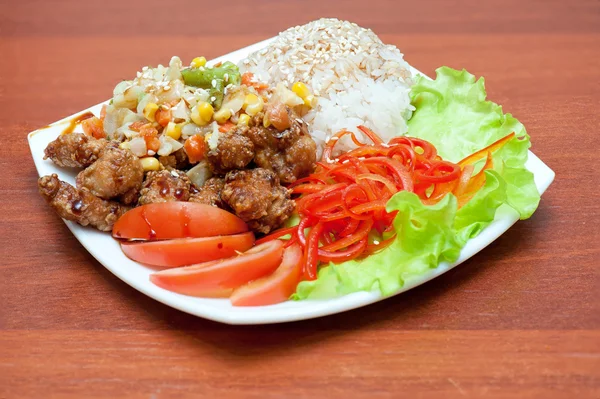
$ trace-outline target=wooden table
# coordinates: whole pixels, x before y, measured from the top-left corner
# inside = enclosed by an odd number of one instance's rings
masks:
[[[24,0],[5,2],[0,20],[0,164],[1,168],[0,323],[0,398],[100,397],[159,398],[207,397],[296,398],[304,397],[359,398],[407,397],[538,398],[565,397],[600,398],[599,222],[598,161],[600,134],[600,4],[596,1],[470,1],[459,4],[445,0],[427,2],[375,1],[229,1],[224,5],[146,0],[93,2]],[[108,98],[118,80],[129,78],[144,65],[166,63],[174,53],[186,61],[199,54],[211,58],[269,37],[287,27],[332,14],[372,28],[386,42],[400,46],[410,64],[431,75],[443,64],[485,76],[490,99],[502,104],[528,127],[535,153],[558,173],[532,219],[520,222],[480,254],[445,275],[410,292],[369,307],[326,318],[280,325],[241,327],[223,325],[193,317],[159,304],[121,282],[92,258],[36,193],[37,176],[25,138],[28,132]]]

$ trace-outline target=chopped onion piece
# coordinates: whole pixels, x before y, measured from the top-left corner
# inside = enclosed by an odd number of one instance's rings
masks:
[[[130,146],[130,149],[136,156],[141,157],[147,155],[147,149],[145,141],[142,137],[136,137],[129,142]]]
[[[207,161],[203,160],[196,165],[188,171],[186,172],[188,176],[192,183],[199,187],[203,186],[208,178],[212,177],[212,173],[208,165]]]
[[[190,111],[187,106],[185,102],[186,101],[181,100],[176,106],[172,108],[172,114],[174,122],[178,123],[189,120],[190,118]]]
[[[162,134],[159,138],[161,145],[157,153],[160,156],[166,156],[182,148],[184,146],[180,142],[164,134]]]

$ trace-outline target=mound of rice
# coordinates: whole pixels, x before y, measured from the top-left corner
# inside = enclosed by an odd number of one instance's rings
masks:
[[[241,72],[251,72],[259,79],[273,86],[282,81],[291,85],[299,80],[309,86],[318,99],[317,106],[303,117],[312,126],[312,135],[318,141],[327,141],[329,137],[344,128],[360,134],[355,126],[362,124],[372,129],[387,141],[394,136],[405,134],[407,130],[407,122],[414,109],[410,104],[409,91],[413,81],[409,65],[403,59],[402,53],[394,46],[385,44],[370,30],[349,22],[335,19],[321,19],[302,26],[293,27],[279,34],[277,38],[265,48],[253,53],[239,64]]]

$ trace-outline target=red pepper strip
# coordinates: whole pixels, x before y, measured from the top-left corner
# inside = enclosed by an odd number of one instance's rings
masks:
[[[355,206],[356,202],[352,200],[358,198],[351,195],[349,191],[345,190],[342,196],[342,206],[346,215],[354,219],[361,220],[365,220],[371,217],[370,215],[362,215],[352,211],[352,207]],[[357,190],[363,190],[363,188],[358,185],[355,186]],[[365,199],[368,200],[368,198]]]
[[[473,197],[485,183],[485,170],[493,168],[493,162],[491,152],[488,152],[488,157],[484,165],[483,169],[474,176],[470,180],[465,191],[462,195],[458,197],[458,207],[460,208],[473,198]]]
[[[392,195],[398,192],[398,190],[394,183],[392,182],[388,179],[380,175],[376,174],[361,174],[356,177],[356,180],[366,179],[383,183]]]
[[[392,243],[393,243],[396,237],[396,234],[393,235],[385,240],[381,241],[377,244],[368,244],[366,249],[365,251],[361,256],[361,257],[365,257],[369,255],[373,254],[387,247]]]
[[[406,191],[413,191],[413,182],[411,177],[409,173],[403,165],[396,159],[392,158],[378,157],[368,158],[363,161],[365,164],[370,163],[377,163],[385,166],[395,174],[396,181],[402,184],[402,189]]]
[[[317,193],[321,191],[326,188],[327,188],[327,185],[323,184],[316,184],[306,183],[292,188],[292,193],[297,194],[306,194]]]
[[[290,234],[294,235],[293,234],[297,231],[297,227],[293,225],[293,227],[279,229],[272,233],[258,240],[256,240],[255,244],[257,245],[274,240],[287,235]]]
[[[322,250],[327,251],[332,251],[334,252],[347,247],[367,237],[373,225],[373,220],[367,220],[360,223],[360,227],[352,234],[347,237],[338,240],[331,244],[321,247]]]
[[[319,249],[318,253],[320,262],[327,262],[340,263],[357,258],[365,249],[368,243],[368,239],[366,237],[346,249],[347,250],[332,252]]]
[[[309,203],[329,192],[331,192],[347,187],[347,183],[340,183],[327,186],[323,186],[322,190],[303,196],[296,201],[296,206],[300,214],[304,208],[306,203]],[[302,186],[297,186],[300,187]]]
[[[501,148],[516,135],[514,132],[500,139],[488,146],[468,156],[459,162],[458,161],[458,165],[462,167],[469,164],[473,164],[482,159],[485,158],[488,152],[495,152]]]
[[[317,275],[317,267],[319,260],[319,241],[321,234],[323,230],[323,224],[319,221],[310,231],[307,239],[306,248],[306,260],[305,265],[304,276],[306,280],[315,280]]]
[[[407,146],[414,150],[414,145],[411,138],[410,137],[402,136],[398,136],[400,137],[395,137],[391,139],[387,144],[391,146],[396,145],[402,145]]]
[[[320,162],[316,162],[317,168],[317,169],[321,168],[322,169],[327,170],[331,169],[334,165],[332,164],[326,163],[328,162],[324,162],[318,161]]]
[[[366,164],[367,169],[372,173],[375,174],[382,176],[389,176],[389,174],[384,166],[376,164],[368,163],[370,164]]]
[[[462,207],[472,199],[476,193],[477,192],[473,192],[471,193],[463,194],[462,196],[458,198],[458,209],[462,208]]]
[[[321,238],[320,242],[324,245],[328,245],[334,242],[332,238],[333,233],[333,229],[329,225],[325,224],[324,227],[323,232],[320,238]]]
[[[391,150],[390,148],[382,147],[367,146],[363,146],[356,149],[351,150],[341,156],[348,158],[353,157],[359,158],[362,157],[383,156],[387,156]]]
[[[332,153],[334,147],[337,142],[341,138],[347,134],[353,134],[349,131],[344,129],[332,136],[326,144],[323,151],[322,158],[324,160],[332,159],[331,158]]]
[[[385,211],[386,202],[388,202],[385,200],[377,200],[358,205],[351,208],[351,211],[355,213],[364,213],[368,212],[384,210]],[[382,218],[377,218],[380,219]]]
[[[358,218],[351,214],[345,210],[342,210],[342,211],[330,213],[331,214],[321,216],[318,218],[324,222],[331,222],[338,221],[342,220],[346,218],[351,218],[360,220],[364,220],[370,218],[369,214],[361,218]]]
[[[445,183],[439,183],[434,186],[434,189],[430,196],[421,200],[426,205],[432,205],[437,203],[445,197],[449,193],[453,191],[457,184],[457,180],[453,180]]]
[[[305,229],[310,227],[314,224],[314,220],[309,217],[305,217],[300,220],[298,226],[296,226],[296,230],[297,228],[296,234],[300,243],[300,245],[304,248],[306,248],[306,237],[304,233]]]
[[[350,166],[344,165],[340,165],[342,166],[334,168],[327,172],[329,177],[333,178],[337,181],[342,180],[349,183],[353,183],[356,175],[356,171]]]
[[[348,167],[350,163],[353,166],[358,173],[369,173],[369,171],[364,163],[356,157],[349,156],[345,154],[341,156],[336,160],[339,162],[344,166]]]
[[[327,193],[320,198],[310,202],[307,206],[303,208],[302,212],[316,217],[323,216],[327,214],[331,213],[330,210],[342,207],[341,202],[342,196],[342,192],[338,190],[339,191],[335,191]]]
[[[466,190],[468,184],[472,175],[475,167],[471,164],[464,166],[460,177],[457,186],[453,189],[453,194],[458,197],[462,195]]]
[[[403,158],[399,161],[406,167],[410,170],[414,169],[416,161],[416,155],[414,151],[411,147],[404,145],[397,145],[392,147],[388,153],[387,156],[391,158],[398,159],[394,157],[400,156]]]
[[[485,183],[485,170],[492,169],[493,167],[493,161],[491,152],[488,152],[487,158],[485,163],[483,167],[470,181],[465,191],[469,193],[478,191]]]
[[[355,145],[359,146],[357,147],[365,146],[365,144],[359,141],[356,136],[353,132],[350,132],[351,139]]]
[[[456,179],[460,176],[461,170],[459,166],[455,164],[449,162],[441,161],[437,161],[432,166],[427,172],[415,172],[415,176],[419,181],[435,183],[443,183],[451,181]],[[436,175],[435,172],[438,171],[442,173],[441,175]]]
[[[301,184],[309,183],[326,185],[327,184],[325,180],[321,179],[314,174],[304,178],[299,179],[289,185],[288,188],[292,188]]]
[[[361,125],[357,127],[360,130],[372,140],[374,144],[378,145],[383,143],[382,139],[376,134],[372,131],[366,127],[362,125]]]
[[[427,192],[432,186],[433,185],[429,182],[417,182],[419,183],[415,183],[413,191],[416,194],[422,199],[428,198],[427,197]]]
[[[419,155],[422,155],[425,159],[432,160],[437,157],[437,151],[435,147],[430,143],[424,140],[416,138],[411,138],[409,139],[412,143],[414,148],[420,148],[423,152]]]
[[[346,237],[349,235],[354,233],[358,227],[360,223],[361,222],[357,219],[350,219],[348,223],[338,234],[339,237]]]

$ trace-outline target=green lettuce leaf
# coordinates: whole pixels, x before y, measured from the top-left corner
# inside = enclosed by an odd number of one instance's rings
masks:
[[[534,182],[533,174],[525,169],[524,165],[527,159],[530,141],[523,125],[510,114],[504,114],[501,106],[486,100],[484,78],[477,79],[465,70],[459,71],[444,66],[436,70],[437,77],[434,81],[420,75],[411,90],[411,100],[416,109],[408,124],[408,135],[424,139],[434,144],[442,158],[456,162],[515,131],[516,136],[501,149],[494,154],[494,168],[506,184],[507,203],[520,213],[521,220],[531,216],[537,207],[540,197]]]
[[[512,132],[517,136],[494,154],[494,169],[485,172],[486,182],[477,194],[458,211],[456,198],[450,194],[434,206],[424,206],[415,194],[406,192],[396,193],[387,204],[387,211],[399,211],[393,223],[398,238],[387,248],[366,258],[320,268],[317,280],[300,282],[292,299],[321,299],[335,297],[359,291],[379,290],[383,295],[389,295],[443,262],[453,262],[458,259],[460,251],[467,241],[476,236],[492,222],[498,208],[506,203],[518,212],[521,218],[527,218],[535,211],[540,198],[531,173],[524,168],[530,142],[523,125],[509,114],[503,114],[501,106],[486,100],[483,77],[476,81],[474,76],[465,71],[458,71],[443,67],[437,70],[437,79],[432,81],[420,76],[412,89],[411,98],[416,109],[409,123],[408,135],[425,139],[434,144],[443,158],[456,162]]]

